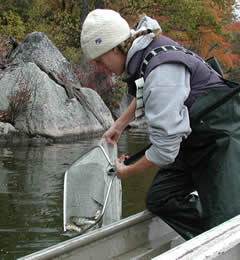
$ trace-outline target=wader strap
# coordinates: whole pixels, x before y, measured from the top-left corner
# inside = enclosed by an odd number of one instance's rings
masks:
[[[202,117],[213,111],[228,101],[234,96],[240,93],[240,86],[236,87],[238,88],[233,88],[232,91],[221,98],[216,102],[208,107],[207,107],[198,113],[198,114],[194,119],[193,121],[196,122],[200,120],[201,120]]]

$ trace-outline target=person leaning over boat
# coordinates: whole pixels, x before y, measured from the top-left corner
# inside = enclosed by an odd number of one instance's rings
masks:
[[[160,217],[187,240],[215,226],[240,213],[240,173],[240,161],[237,157],[240,152],[240,129],[239,125],[240,117],[238,108],[239,102],[239,97],[232,98],[230,102],[225,103],[202,117],[201,120],[197,120],[197,115],[208,105],[230,89],[220,75],[212,69],[197,55],[184,49],[176,42],[171,39],[160,34],[161,29],[157,21],[147,16],[142,17],[135,30],[131,30],[126,20],[113,10],[97,9],[90,12],[83,23],[81,34],[81,48],[87,59],[98,63],[117,75],[121,75],[125,71],[125,80],[128,85],[129,93],[136,96],[136,92],[140,93],[140,87],[144,85],[143,92],[143,100],[145,117],[148,123],[150,140],[152,144],[143,157],[134,164],[127,166],[122,163],[120,159],[116,160],[117,177],[121,179],[142,172],[148,173],[152,169],[159,169],[146,196],[146,206],[148,210]],[[127,109],[103,135],[107,142],[112,144],[117,142],[122,132],[134,117],[138,104],[135,97]],[[147,62],[143,59],[148,56],[152,52]],[[159,53],[154,50],[161,47]],[[145,65],[141,65],[144,61]]]

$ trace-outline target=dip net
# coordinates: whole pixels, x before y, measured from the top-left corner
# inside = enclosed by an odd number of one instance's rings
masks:
[[[117,157],[117,146],[112,147],[107,144],[105,140],[101,140],[101,142],[80,156],[70,167],[65,173],[64,182],[64,231],[67,224],[71,222],[71,217],[88,218],[95,218],[96,215],[102,208],[106,199],[107,191],[112,180],[113,176],[109,175],[108,172],[113,166],[114,162]],[[103,217],[102,225],[110,224],[121,219],[122,201],[122,192],[120,179],[114,178],[108,198],[107,203]]]

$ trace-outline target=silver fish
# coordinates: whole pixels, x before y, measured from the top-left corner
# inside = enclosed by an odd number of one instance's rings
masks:
[[[99,209],[99,211],[98,209],[95,215],[94,218],[96,220],[100,217],[102,210],[103,209]]]
[[[79,233],[83,231],[85,227],[86,228],[90,226],[91,225],[87,225],[83,228],[72,223],[70,223],[66,225],[66,231],[72,231],[79,232]],[[94,226],[88,231],[93,230],[94,230],[98,228],[99,226],[97,225],[95,226]]]
[[[91,220],[91,219],[85,217],[71,216],[70,219],[70,221],[78,226],[82,226],[94,224],[95,222],[95,220]]]
[[[71,223],[72,224],[67,224],[66,227],[67,232],[68,231],[72,231],[81,232],[83,229],[82,228],[75,225]]]

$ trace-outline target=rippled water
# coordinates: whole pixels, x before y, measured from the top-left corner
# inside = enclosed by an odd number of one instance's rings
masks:
[[[63,233],[63,185],[64,173],[69,166],[85,151],[98,142],[98,138],[78,142],[73,144],[56,144],[48,146],[24,146],[0,148],[0,260],[11,260],[53,245],[64,240],[68,239]],[[145,192],[151,181],[153,174],[149,173],[138,177],[132,177],[122,182],[123,188],[123,217],[136,213],[144,209],[144,200]],[[148,138],[146,134],[141,132],[125,132],[121,137],[118,145],[119,155],[126,152],[133,154],[146,146],[148,142]]]

